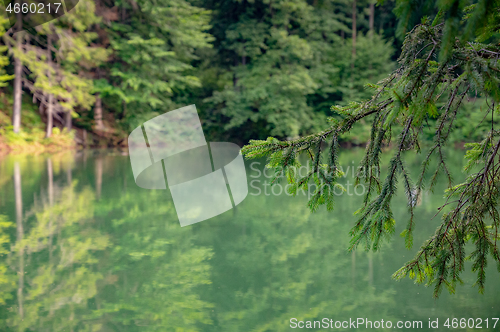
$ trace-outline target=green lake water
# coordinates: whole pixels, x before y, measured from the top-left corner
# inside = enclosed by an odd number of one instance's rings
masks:
[[[333,331],[353,330],[352,326],[342,328],[342,322],[359,319],[396,323],[422,321],[422,330],[448,330],[444,325],[447,319],[474,318],[474,328],[482,318],[482,330],[500,330],[500,323],[493,329],[494,317],[500,317],[500,278],[492,260],[488,269],[485,294],[478,294],[469,262],[463,283],[452,296],[445,289],[438,300],[432,297],[432,288],[414,284],[411,280],[395,281],[390,276],[413,256],[421,243],[432,234],[440,222],[439,216],[432,218],[443,201],[444,177],[440,179],[433,194],[425,193],[418,202],[414,248],[407,251],[399,234],[406,224],[408,215],[403,191],[392,203],[397,224],[395,236],[378,253],[367,253],[361,247],[354,253],[348,253],[349,231],[355,220],[353,212],[361,206],[363,187],[353,188],[352,166],[362,157],[362,149],[342,152],[340,160],[346,174],[344,181],[349,191],[337,197],[334,212],[327,212],[324,207],[314,214],[308,211],[305,194],[290,198],[283,190],[283,186],[269,187],[262,161],[246,162],[250,193],[240,205],[218,216],[190,226],[180,227],[168,190],[147,190],[137,187],[133,178],[128,156],[119,152],[93,151],[70,152],[48,156],[3,156],[0,163],[0,331],[34,331],[38,332],[75,331],[111,331],[122,332],[145,331],[294,331],[292,321],[320,321],[324,319],[341,322],[340,328],[324,329]],[[450,151],[448,162],[457,182],[464,178],[461,172],[463,151]],[[408,166],[416,175],[420,168],[420,157],[407,155]],[[429,329],[428,320],[439,322],[439,329]],[[403,330],[394,326],[382,330]],[[363,324],[357,330],[367,330]]]

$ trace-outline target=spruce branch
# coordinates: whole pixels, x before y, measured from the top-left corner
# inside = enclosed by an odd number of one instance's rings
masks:
[[[349,250],[353,250],[362,242],[367,250],[379,250],[383,241],[392,238],[395,222],[391,207],[392,198],[396,195],[398,180],[402,181],[407,202],[409,220],[402,234],[409,249],[413,243],[413,232],[417,225],[415,214],[420,195],[426,188],[433,189],[440,174],[444,173],[448,183],[445,203],[437,210],[442,216],[441,223],[432,236],[421,245],[415,257],[393,274],[394,279],[409,277],[420,283],[434,286],[434,296],[438,296],[444,287],[452,294],[462,281],[460,277],[467,259],[473,261],[472,270],[477,276],[476,284],[480,292],[484,291],[485,271],[489,257],[493,258],[500,272],[500,255],[498,247],[500,216],[498,205],[500,198],[500,133],[493,127],[481,142],[468,144],[464,171],[470,171],[480,165],[484,165],[479,171],[468,176],[464,182],[454,186],[445,155],[445,150],[459,114],[464,114],[464,99],[472,93],[490,98],[495,102],[487,105],[492,117],[500,100],[500,45],[464,42],[457,39],[453,44],[443,43],[445,23],[429,25],[424,23],[416,26],[405,38],[398,69],[378,84],[372,98],[364,102],[331,107],[339,115],[331,121],[332,125],[324,131],[284,142],[272,137],[264,141],[253,140],[241,150],[247,158],[267,157],[269,167],[285,171],[287,181],[292,185],[290,191],[294,194],[311,183],[317,186],[307,206],[315,212],[322,203],[332,210],[334,197],[331,189],[343,188],[337,181],[343,175],[338,166],[338,156],[341,151],[339,140],[362,119],[369,119],[371,123],[370,137],[356,175],[356,184],[363,182],[368,186],[362,206],[356,213],[358,217],[350,232],[351,240]],[[419,137],[429,119],[436,119],[434,142],[427,150],[415,185],[405,163],[405,152],[412,150],[418,153],[423,149]],[[382,180],[379,169],[381,156],[387,146],[395,151],[389,163],[387,175]],[[305,153],[312,164],[305,177],[299,178],[294,169],[301,166],[298,158]],[[425,178],[431,164],[436,167],[429,181]],[[449,44],[451,48],[444,59],[438,57]],[[398,142],[394,147],[391,141],[393,133],[398,133]],[[466,243],[473,243],[475,250],[466,250]],[[438,162],[433,165],[431,160],[435,156]],[[452,209],[444,214],[445,207]],[[326,164],[321,161],[326,156]]]

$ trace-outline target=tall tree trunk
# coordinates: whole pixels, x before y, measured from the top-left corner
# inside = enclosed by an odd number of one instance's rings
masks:
[[[14,89],[13,112],[12,119],[13,129],[14,133],[19,133],[21,124],[21,118],[22,96],[22,62],[18,57],[14,57],[14,76],[15,74],[14,83]],[[18,32],[16,38],[16,46],[19,52],[23,51],[22,50],[22,39],[21,34],[24,32]],[[18,23],[22,24],[22,20],[18,19]]]
[[[98,156],[96,159],[95,164],[95,178],[96,184],[95,182],[96,190],[96,198],[99,199],[101,195],[102,184],[103,168],[103,160],[102,156]]]
[[[370,2],[369,13],[370,11],[369,18],[369,34],[371,41],[373,40],[374,28],[374,22],[375,8],[375,4],[374,2]],[[371,74],[372,66],[372,60],[370,57],[369,64],[369,70]],[[372,81],[372,76],[370,73],[370,81]]]
[[[49,206],[52,207],[54,203],[54,195],[53,172],[53,166],[51,158],[47,158],[47,166],[48,186]],[[50,217],[49,226],[48,224],[49,232],[49,262],[52,263],[53,253],[53,222],[52,224],[53,219],[52,216],[48,216]]]
[[[67,180],[69,187],[72,183],[72,172],[71,163],[68,163],[67,169],[66,170],[66,174]]]
[[[53,174],[53,166],[51,158],[48,158],[47,161],[47,166],[48,186],[48,191],[49,201],[49,205],[52,206],[54,202],[54,193]]]
[[[352,11],[352,49],[351,70],[350,85],[351,85],[349,98],[352,100],[353,96],[354,88],[354,71],[355,67],[356,49],[357,26],[356,20],[357,18],[357,1],[353,0]]]
[[[53,97],[52,93],[49,93],[48,98],[47,113],[47,117],[46,138],[47,138],[51,137],[52,133],[53,123]],[[47,60],[50,68],[51,65],[52,67],[52,62],[51,58],[52,56],[50,48],[51,42],[51,38],[50,33],[47,37],[47,44],[48,48],[47,53]],[[51,88],[51,74],[49,70],[48,75],[49,85]]]
[[[238,65],[238,58],[235,58],[234,62],[235,70],[233,73],[233,86],[236,90],[237,82],[238,84],[238,79],[236,73],[236,68]]]
[[[87,166],[87,160],[88,156],[87,154],[87,150],[83,150],[83,165],[85,170]]]
[[[47,112],[47,121],[46,134],[46,138],[47,138],[51,137],[52,133],[53,123],[53,95],[51,94],[49,94],[48,99],[48,104],[46,112]]]
[[[374,2],[370,2],[369,12],[369,27],[371,34],[373,34],[374,26],[374,22],[375,8],[375,4]]]
[[[17,243],[21,244],[23,237],[23,228],[22,199],[21,176],[20,166],[17,161],[14,165],[14,185],[15,197],[16,215],[17,237]],[[18,310],[20,318],[23,319],[24,315],[23,306],[23,299],[24,277],[24,246],[20,246],[19,252],[18,291],[17,289]]]
[[[87,132],[84,128],[83,133],[83,144],[86,149],[87,146]]]
[[[71,131],[72,129],[72,120],[71,111],[68,111],[64,113],[65,115],[65,125],[68,131]]]
[[[357,6],[357,0],[353,0],[352,11],[352,56],[353,60],[352,65],[354,68],[354,59],[356,55],[356,46],[357,28],[357,22],[356,24],[357,16],[357,9],[356,4]]]
[[[97,129],[102,129],[103,127],[103,122],[102,120],[103,118],[102,103],[99,92],[96,95],[96,100],[94,110],[94,118]]]

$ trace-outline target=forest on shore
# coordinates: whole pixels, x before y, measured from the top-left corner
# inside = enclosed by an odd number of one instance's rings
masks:
[[[429,221],[426,238],[415,238],[420,245],[417,253],[391,276],[395,279],[412,279],[418,284],[433,286],[433,296],[438,298],[444,289],[453,295],[464,282],[463,273],[468,270],[473,273],[478,293],[487,293],[486,275],[493,263],[500,272],[500,210],[500,132],[497,128],[500,111],[500,0],[380,0],[377,4],[366,1],[277,0],[189,1],[159,0],[96,2],[83,0],[65,16],[15,35],[4,17],[0,107],[0,150],[37,152],[78,146],[95,147],[125,146],[129,131],[155,116],[189,104],[197,105],[207,139],[230,141],[245,145],[240,151],[248,159],[266,159],[265,167],[273,172],[271,183],[285,182],[288,197],[303,192],[302,202],[312,212],[357,206],[353,227],[340,218],[350,229],[349,251],[379,251],[398,232],[407,250],[413,247],[415,230]],[[65,162],[66,190],[61,196],[70,203],[54,206],[54,168],[57,154],[10,156],[4,159],[3,183],[15,182],[4,186],[15,208],[18,243],[19,262],[18,315],[23,321],[24,258],[25,254],[23,218],[36,218],[41,228],[54,230],[51,223],[58,210],[65,216],[75,206],[90,214],[70,213],[70,224],[100,216],[122,228],[127,222],[140,224],[149,211],[137,198],[152,206],[150,222],[158,215],[157,192],[147,196],[126,195],[127,177],[132,181],[131,173],[115,176],[115,165],[129,166],[126,152],[81,150]],[[342,160],[344,146],[364,144],[366,149],[351,151],[361,157],[355,174],[351,171],[355,184],[366,186],[358,201],[347,196],[349,204],[339,201],[336,190],[349,193],[349,183],[344,187],[346,159]],[[95,200],[107,198],[104,189],[119,195],[116,200],[97,207],[95,216],[89,205],[73,204],[78,183],[73,180],[72,161],[81,167],[76,174],[87,183],[94,181]],[[312,226],[314,222],[302,211],[277,207],[270,196],[259,194],[258,207],[267,202],[276,216],[252,207],[268,230],[269,220],[297,225],[293,220],[304,215]],[[23,217],[22,179],[41,192],[47,213],[39,212],[33,188],[28,191],[35,202],[33,212]],[[113,206],[126,206],[123,221],[110,216]],[[92,189],[79,200],[84,204],[94,199]],[[441,190],[443,202],[436,210],[437,198],[432,191]],[[47,196],[39,175],[46,172]],[[454,150],[453,145],[465,144],[467,152]],[[41,233],[35,228],[35,233],[52,240],[52,233]],[[37,170],[26,171],[39,158]],[[433,213],[418,219],[420,210]],[[104,180],[117,181],[113,186],[103,185]],[[300,242],[290,242],[294,250],[300,247]],[[27,164],[21,177],[21,159]],[[400,228],[401,218],[407,218],[406,226]],[[252,219],[242,217],[242,226]],[[144,242],[149,245],[151,236],[147,235]]]
[[[436,9],[423,6],[413,8],[403,23],[397,19],[398,5],[395,1],[347,0],[220,1],[206,0],[80,0],[76,7],[63,16],[28,31],[13,32],[5,15],[1,18],[0,99],[0,149],[24,151],[28,147],[36,151],[50,146],[61,147],[78,145],[94,147],[123,146],[130,131],[156,115],[190,104],[196,104],[207,138],[230,140],[242,145],[250,139],[263,139],[269,136],[287,139],[321,130],[329,117],[338,116],[330,107],[369,98],[372,92],[366,89],[367,83],[375,83],[396,69],[405,34],[425,16],[435,14]],[[481,101],[463,106],[471,108],[470,117],[457,120],[457,126],[462,126],[461,134],[452,139],[457,142],[474,140],[491,126],[482,120]],[[358,125],[342,138],[345,143],[358,145],[369,139],[369,126]]]

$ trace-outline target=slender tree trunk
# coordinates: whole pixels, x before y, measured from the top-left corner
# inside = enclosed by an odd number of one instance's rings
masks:
[[[370,11],[369,18],[369,34],[371,41],[373,40],[374,28],[374,22],[375,8],[375,4],[374,2],[370,2],[369,13]],[[370,73],[371,73],[372,67],[372,60],[370,57],[369,68]],[[370,75],[370,80],[371,82],[373,78],[371,74]]]
[[[14,184],[15,196],[16,218],[16,222],[18,226],[18,230],[20,225],[22,231],[22,196],[21,177],[20,166],[18,162],[15,162],[14,167]]]
[[[52,207],[54,202],[54,196],[53,173],[53,167],[51,158],[47,158],[47,168],[48,184],[48,188],[49,206]],[[50,219],[48,227],[49,229],[49,262],[52,263],[53,253],[53,229],[52,216],[50,216]]]
[[[52,133],[53,123],[53,97],[52,93],[49,93],[48,98],[48,103],[46,111],[47,111],[47,117],[46,138],[47,138],[51,137]],[[51,56],[52,58],[52,56],[50,48],[51,42],[51,38],[50,33],[47,37],[47,42],[48,48],[47,53],[47,60],[50,67],[52,63]],[[50,71],[48,73],[49,85],[51,88],[51,75]]]
[[[53,123],[53,95],[51,94],[49,94],[48,99],[48,104],[46,112],[47,112],[47,121],[46,134],[46,138],[47,138],[51,137],[52,133]]]
[[[373,2],[370,3],[369,12],[370,12],[369,17],[369,28],[371,33],[373,34],[374,26],[375,7],[375,3]]]
[[[48,158],[47,161],[47,168],[48,184],[48,188],[49,204],[51,207],[54,203],[54,193],[53,174],[53,166],[51,158]]]
[[[96,179],[95,177],[96,184],[95,182],[96,190],[96,195],[97,199],[99,199],[101,195],[102,184],[103,168],[103,158],[101,157],[97,157],[96,160],[95,169],[95,173]]]
[[[96,95],[96,100],[94,110],[94,118],[97,129],[102,129],[103,127],[103,122],[102,120],[103,118],[102,103],[99,92]]]
[[[233,87],[236,88],[238,81],[238,79],[236,75],[236,68],[238,65],[238,60],[236,57],[234,61],[235,68],[235,72],[233,72]]]
[[[20,245],[23,239],[23,223],[22,198],[21,175],[20,166],[17,161],[14,165],[14,183],[15,197],[16,215],[17,237],[17,242],[20,246],[19,252],[18,291],[17,289],[18,311],[19,315],[22,320],[24,316],[23,305],[24,272],[24,246]]]
[[[66,113],[65,111],[65,125],[68,131],[71,131],[72,129],[72,120],[71,111],[67,111]]]
[[[72,183],[72,171],[71,164],[69,163],[66,170],[66,174],[68,185],[71,185]]]
[[[83,144],[86,149],[87,146],[87,131],[85,130],[83,130]]]
[[[14,89],[13,112],[12,119],[13,129],[14,133],[19,133],[21,124],[21,118],[22,96],[22,62],[18,57],[14,57],[14,76],[15,74],[14,83]],[[24,32],[18,32],[16,38],[16,46],[19,52],[23,51],[22,50],[22,40],[21,34]],[[17,21],[22,24],[22,19]]]
[[[350,79],[351,81],[350,98],[352,101],[353,95],[354,81],[354,77],[355,61],[356,55],[356,45],[357,29],[357,25],[356,21],[357,17],[357,9],[356,4],[357,4],[356,0],[353,0],[352,11],[352,49],[351,70],[351,75]]]
[[[357,10],[356,5],[357,1],[353,0],[352,11],[352,60],[353,58],[352,65],[353,69],[354,67],[354,59],[356,55],[356,47],[357,27],[357,22],[356,24],[357,16]]]
[[[83,161],[84,169],[86,169],[87,165],[87,158],[88,158],[87,154],[87,150],[83,150]]]

